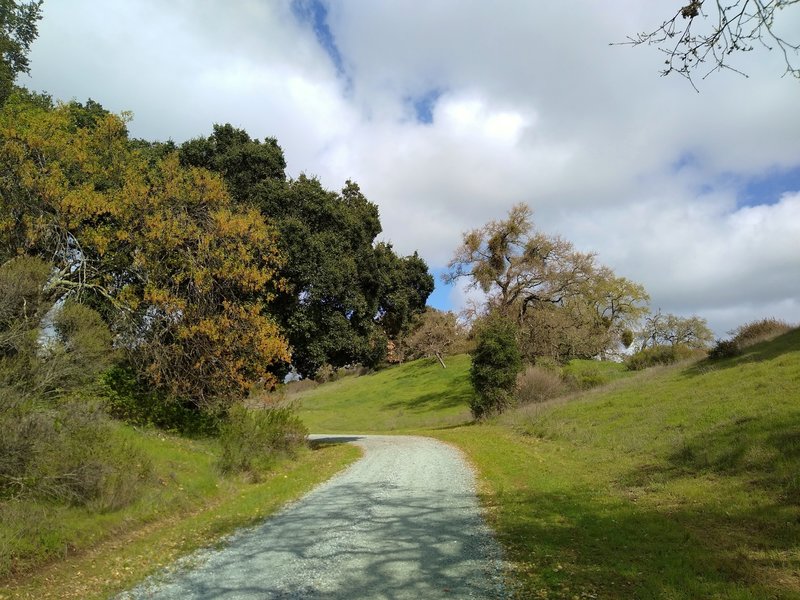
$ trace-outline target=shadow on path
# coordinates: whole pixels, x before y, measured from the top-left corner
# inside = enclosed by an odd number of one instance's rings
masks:
[[[424,438],[364,438],[351,436],[365,445],[368,457],[261,526],[235,534],[223,550],[201,552],[189,557],[165,574],[120,597],[124,598],[265,599],[353,599],[504,598],[499,552],[479,514],[470,474],[456,452],[444,445]],[[343,437],[322,437],[314,442],[343,441]]]

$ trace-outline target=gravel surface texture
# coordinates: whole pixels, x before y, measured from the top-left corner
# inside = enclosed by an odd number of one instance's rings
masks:
[[[364,458],[257,527],[242,530],[225,540],[224,548],[203,550],[188,557],[118,598],[197,599],[348,599],[500,599],[508,597],[502,579],[503,566],[501,552],[480,515],[472,471],[456,449],[429,438],[406,436],[311,436],[320,439],[357,443],[365,450]]]

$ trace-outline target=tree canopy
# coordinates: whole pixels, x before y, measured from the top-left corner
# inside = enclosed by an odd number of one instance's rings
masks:
[[[182,167],[174,153],[152,162],[130,145],[124,120],[93,105],[50,105],[47,98],[21,91],[11,96],[0,113],[0,259],[7,261],[25,253],[52,261],[55,269],[46,286],[54,292],[97,307],[117,333],[117,339],[153,384],[179,398],[198,404],[241,396],[257,380],[275,381],[269,370],[271,364],[289,359],[287,345],[274,320],[266,313],[266,305],[281,285],[276,276],[282,261],[274,230],[257,210],[234,203],[220,177],[204,169]]]
[[[405,329],[413,316],[423,311],[434,284],[424,261],[416,254],[405,257],[397,256],[389,243],[375,243],[382,229],[377,206],[365,197],[356,183],[348,180],[340,192],[327,191],[317,179],[303,175],[290,181],[284,175],[285,159],[275,139],[259,141],[230,125],[215,125],[211,136],[188,141],[179,148],[182,164],[209,168],[222,174],[233,197],[242,205],[256,208],[279,231],[278,246],[286,259],[276,274],[284,284],[276,293],[269,309],[285,331],[292,349],[291,365],[305,376],[313,376],[323,364],[339,367],[355,363],[375,365],[385,358],[388,338],[396,337]]]
[[[639,332],[640,344],[642,349],[650,348],[663,345],[672,346],[684,346],[695,349],[706,348],[714,341],[714,334],[709,328],[705,319],[697,316],[687,317],[682,317],[669,313],[664,313],[659,309],[645,319],[644,325]]]
[[[28,52],[37,35],[37,23],[41,18],[41,8],[42,0],[38,0],[30,2],[18,2],[14,0],[0,0],[0,105],[2,105],[11,93],[14,81],[18,74],[29,72]]]
[[[429,307],[417,320],[416,326],[403,342],[409,358],[434,357],[438,360],[442,367],[447,368],[443,357],[465,336],[454,312],[442,311]]]
[[[646,304],[649,298],[643,287],[625,278],[616,276],[611,269],[597,264],[594,254],[579,252],[566,240],[534,230],[531,210],[527,205],[518,204],[510,210],[506,219],[494,221],[464,234],[463,241],[449,264],[450,270],[444,280],[452,282],[465,277],[470,286],[481,289],[487,296],[487,307],[501,312],[517,323],[521,348],[528,357],[547,355],[561,359],[577,356],[594,356],[610,349],[618,342],[624,330],[646,313]]]

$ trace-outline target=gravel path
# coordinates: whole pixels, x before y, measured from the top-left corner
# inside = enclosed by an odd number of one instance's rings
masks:
[[[481,518],[475,494],[473,474],[457,450],[429,438],[405,436],[313,436],[320,440],[333,438],[358,444],[366,451],[364,458],[259,526],[243,530],[227,539],[223,549],[199,551],[119,598],[198,599],[324,599],[329,600],[382,599],[497,599],[507,597],[502,582],[502,563],[499,549]]]

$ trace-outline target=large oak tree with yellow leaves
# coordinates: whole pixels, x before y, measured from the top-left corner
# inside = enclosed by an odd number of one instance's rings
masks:
[[[200,406],[241,397],[254,381],[274,382],[269,365],[289,360],[287,343],[264,306],[282,285],[275,275],[282,262],[276,243],[276,233],[258,212],[233,203],[220,177],[204,169],[182,166],[174,153],[152,161],[131,146],[124,118],[73,103],[53,106],[48,97],[18,91],[10,97],[0,113],[0,262],[21,254],[35,255],[52,262],[55,271],[48,285],[60,294],[78,297],[98,308],[112,326],[120,343],[154,386]]]

